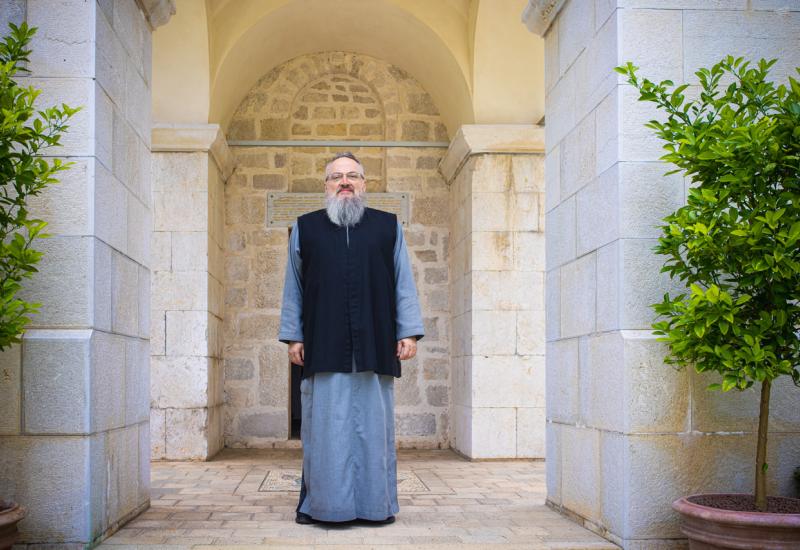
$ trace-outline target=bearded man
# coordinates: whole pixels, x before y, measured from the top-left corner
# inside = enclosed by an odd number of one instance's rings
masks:
[[[366,182],[363,166],[352,153],[340,153],[327,164],[325,171],[326,208],[299,217],[291,232],[283,298],[279,339],[289,345],[288,354],[292,363],[301,367],[301,433],[303,457],[300,498],[296,510],[296,522],[306,524],[318,521],[339,522],[359,519],[379,523],[392,523],[398,511],[394,411],[394,379],[401,376],[400,361],[416,356],[416,343],[424,334],[419,302],[400,223],[394,214],[366,207]]]

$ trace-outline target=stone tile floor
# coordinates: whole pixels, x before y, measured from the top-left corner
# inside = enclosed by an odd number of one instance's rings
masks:
[[[302,450],[279,450],[225,449],[210,462],[153,462],[151,468],[151,507],[101,544],[99,548],[110,550],[161,548],[166,550],[271,548],[410,549],[492,549],[612,550],[618,547],[563,517],[545,506],[545,471],[543,462],[523,461],[470,462],[449,450],[399,450],[398,455],[398,494],[400,509],[394,524],[374,526],[359,523],[298,525],[294,521],[299,492],[295,487],[302,460]]]

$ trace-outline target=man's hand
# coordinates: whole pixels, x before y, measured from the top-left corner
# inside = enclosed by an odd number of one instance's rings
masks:
[[[290,359],[292,363],[297,365],[304,366],[304,346],[303,342],[292,342],[288,348],[288,354]]]
[[[397,357],[401,360],[405,360],[413,358],[416,354],[417,348],[416,339],[412,337],[402,339],[397,342]]]

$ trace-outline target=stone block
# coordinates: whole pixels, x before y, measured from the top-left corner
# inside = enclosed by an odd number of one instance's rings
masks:
[[[27,20],[29,25],[39,29],[31,40],[29,47],[31,51],[29,68],[32,74],[50,78],[55,77],[88,78],[94,77],[94,29],[95,5],[83,2],[70,2],[66,5],[55,7],[49,2],[40,0],[29,0],[27,4]]]
[[[173,357],[180,356],[198,356],[202,357],[209,356],[211,345],[209,327],[209,313],[204,311],[166,311],[166,354]]]
[[[1,4],[0,5],[0,23],[1,21],[5,28],[10,21],[19,26],[25,21],[26,16],[27,0],[9,0]]]
[[[152,294],[151,306],[154,311],[179,310],[206,310],[209,306],[208,294],[209,282],[209,277],[207,273],[198,271],[187,271],[183,272],[155,272],[152,277],[153,283],[151,288]]]
[[[597,299],[596,306],[598,331],[614,330],[621,326],[619,321],[621,304],[620,297],[621,293],[620,258],[620,241],[617,240],[597,250]]]
[[[779,1],[768,3],[763,9],[753,6],[740,11],[718,10],[688,10],[684,12],[683,25],[683,72],[688,76],[701,67],[710,67],[727,55],[742,56],[754,62],[761,58],[778,60],[770,71],[770,79],[776,82],[785,82],[788,76],[796,76],[795,68],[798,64],[798,50],[800,46],[800,15],[796,2]]]
[[[559,20],[557,17],[551,24],[543,38],[545,39],[544,72],[545,90],[548,95],[559,79],[561,75],[559,63],[559,54],[558,50],[559,38]]]
[[[21,394],[22,390],[21,381],[21,345],[13,344],[0,353],[0,435],[15,435],[21,432]]]
[[[147,340],[128,338],[125,342],[125,417],[124,421],[127,426],[149,420],[150,392],[150,363],[149,346]]]
[[[121,105],[124,100],[124,65],[127,61],[125,51],[117,34],[112,28],[112,15],[96,12],[95,20],[95,35],[96,43],[94,54],[95,75],[97,82],[115,104]]]
[[[37,268],[38,272],[25,286],[18,296],[24,300],[42,303],[40,313],[32,317],[31,327],[39,326],[56,327],[60,325],[75,326],[90,326],[93,313],[91,301],[92,289],[91,265],[95,239],[91,237],[68,237],[55,236],[38,242],[36,248],[44,254]]]
[[[149,334],[150,338],[150,345],[151,353],[153,356],[166,354],[166,313],[163,311],[153,311],[150,317],[150,330]]]
[[[91,539],[89,486],[91,482],[90,441],[88,437],[53,437],[43,436],[31,437],[7,436],[0,438],[0,472],[4,473],[0,478],[0,492],[4,499],[23,503],[27,511],[26,517],[18,526],[21,541],[81,541],[87,544]]]
[[[516,271],[528,271],[543,272],[545,269],[545,234],[542,232],[535,232],[521,231],[513,233],[513,269]]]
[[[560,282],[560,269],[554,269],[547,272],[545,280],[545,299],[546,321],[546,341],[549,342],[560,338],[561,313],[560,308],[561,299]]]
[[[675,295],[684,291],[679,280],[671,280],[668,273],[660,273],[665,257],[657,255],[651,250],[658,242],[654,239],[622,239],[620,243],[621,300],[620,311],[620,320],[621,328],[632,329],[650,329],[656,315],[650,305],[662,301],[665,292]]]
[[[545,470],[546,478],[547,496],[547,500],[557,505],[562,505],[561,479],[562,477],[562,456],[561,452],[562,448],[561,434],[562,424],[554,423],[548,418],[545,428],[546,432],[545,443],[545,451],[546,455],[545,459],[547,466]]]
[[[248,413],[240,413],[238,421],[238,432],[240,436],[248,438],[286,438],[288,434],[288,419],[286,411],[276,411],[278,412]]]
[[[89,212],[92,199],[91,194],[92,182],[100,177],[100,173],[104,170],[101,164],[92,159],[66,158],[62,162],[75,162],[68,170],[55,173],[59,183],[49,186],[38,196],[28,197],[29,217],[42,219],[48,222],[46,233],[61,235],[91,235],[91,220]]]
[[[137,335],[139,326],[138,316],[139,310],[139,294],[138,265],[128,257],[112,251],[112,328],[114,332],[129,335]]]
[[[596,172],[595,149],[595,118],[592,114],[582,119],[570,133],[566,135],[561,145],[560,158],[560,196],[562,201],[592,181]]]
[[[150,270],[143,266],[138,265],[138,304],[139,308],[138,321],[138,337],[148,339],[150,332],[150,321],[151,311],[150,313],[151,298],[150,294],[151,288],[151,277]]]
[[[595,330],[596,259],[594,253],[582,257],[560,268],[560,315],[561,319],[560,328],[561,337],[571,337],[590,333]]]
[[[576,197],[570,197],[546,214],[547,237],[546,242],[546,263],[548,270],[558,267],[576,258]]]
[[[470,185],[472,193],[481,193],[485,192],[496,193],[505,193],[510,190],[513,178],[511,156],[502,154],[490,154],[488,155],[480,155],[475,158],[474,169],[471,175]]]
[[[512,216],[511,209],[513,206],[513,200],[507,193],[494,193],[474,192],[471,196],[471,230],[476,232],[483,231],[506,231],[512,228],[511,224]]]
[[[277,340],[280,318],[275,315],[259,314],[241,314],[238,319],[238,328],[237,335],[240,341],[252,340],[259,342],[266,340]]]
[[[649,9],[643,10],[618,10],[619,59],[621,63],[631,61],[641,68],[642,74],[646,74],[648,79],[658,82],[662,80],[669,79],[677,83],[682,81],[684,48],[683,39],[683,15],[682,11]],[[652,33],[654,27],[664,29],[662,33]]]
[[[581,2],[567,2],[558,15],[559,24],[558,43],[559,75],[566,73],[577,57],[588,45],[594,33],[594,8],[593,3]]]
[[[545,355],[545,312],[543,308],[538,310],[521,310],[517,312],[516,353],[520,355]],[[542,287],[540,293],[544,292]]]
[[[170,271],[172,268],[172,232],[166,231],[155,231],[151,233],[151,262],[150,264],[152,271]]]
[[[613,166],[619,159],[619,122],[620,112],[619,107],[620,95],[616,86],[599,102],[595,112],[595,152],[596,174],[601,174]]]
[[[166,459],[166,417],[167,409],[152,408],[150,411],[150,458],[154,460]]]
[[[451,407],[453,419],[453,428],[451,432],[451,444],[454,449],[468,457],[472,456],[472,408],[460,405],[455,405]]]
[[[140,8],[136,3],[115,3],[112,20],[112,25],[118,35],[130,58],[130,62],[135,66],[140,73],[144,74],[144,57],[150,32],[148,25]]]
[[[142,201],[149,203],[151,196],[144,196],[144,189],[151,176],[151,163],[147,147],[140,137],[119,110],[114,110],[113,117],[112,174],[135,195]]]
[[[149,88],[143,77],[141,68],[131,63],[126,63],[124,73],[126,96],[124,104],[124,110],[125,116],[141,139],[145,144],[149,145],[151,124],[151,93]]]
[[[516,408],[511,407],[507,408],[471,408],[472,422],[472,444],[470,458],[503,458],[516,456]]]
[[[476,355],[510,355],[515,353],[516,343],[515,338],[511,336],[516,330],[516,311],[493,311],[475,311],[472,315],[472,352]]]
[[[23,411],[23,432],[28,433],[82,434],[90,432],[90,416],[92,397],[89,391],[90,383],[90,363],[92,359],[90,342],[92,330],[28,330],[23,341],[22,369],[25,375],[22,381]]]
[[[510,271],[506,272],[498,271],[472,271],[472,310],[544,310],[544,273],[527,271],[522,272]]]
[[[664,175],[669,166],[659,163],[638,163],[627,162],[618,164],[619,178],[619,191],[624,200],[619,201],[619,211],[620,235],[624,237],[637,238],[659,238],[662,233],[659,226],[663,224],[661,220],[684,204],[684,190],[683,179],[680,174]]]
[[[138,504],[149,503],[150,499],[151,473],[150,475],[150,456],[151,452],[150,437],[150,422],[143,422],[137,425],[138,429],[138,472],[139,476],[138,483]]]
[[[209,226],[208,205],[208,193],[204,192],[165,191],[165,192],[153,192],[154,208],[154,230],[159,231],[197,231],[202,232],[207,231]]]
[[[138,450],[139,436],[137,424],[118,430],[109,431],[106,436],[105,455],[103,462],[91,464],[93,468],[98,468],[105,474],[106,504],[104,512],[103,525],[111,525],[120,518],[132,513],[138,505],[139,495],[139,470],[138,466],[139,458]]]
[[[153,192],[205,192],[208,190],[209,154],[202,152],[188,152],[184,153],[164,152],[153,152],[152,157]]]
[[[286,347],[278,343],[264,345],[260,350],[258,356],[259,371],[258,386],[259,401],[261,405],[286,408],[287,404],[289,372],[289,363],[286,352]]]
[[[444,407],[448,406],[449,399],[447,386],[428,386],[426,389],[426,396],[428,404],[435,407]]]
[[[93,290],[94,298],[94,320],[93,324],[95,328],[100,330],[111,331],[112,323],[112,300],[113,263],[112,255],[115,254],[112,248],[100,240],[96,240],[94,247],[94,286]]]
[[[124,397],[126,393],[126,383],[125,337],[94,330],[91,338],[90,389],[91,393],[90,408],[90,420],[92,432],[107,430],[124,426],[126,406]]]
[[[545,193],[544,168],[544,155],[540,154],[534,155],[514,155],[510,157],[512,181],[511,186],[514,192],[521,193]]]
[[[585,518],[597,523],[600,516],[600,489],[601,485],[600,456],[600,432],[592,428],[561,425],[562,502],[563,506]]]
[[[512,195],[510,228],[515,231],[540,231],[540,215],[541,214],[540,203],[541,193],[516,193]]]
[[[148,207],[135,197],[130,195],[127,206],[128,210],[127,217],[127,244],[126,249],[129,255],[133,260],[142,265],[149,265],[151,252],[150,247],[150,235],[153,226],[152,215]]]
[[[576,91],[579,85],[577,71],[569,69],[555,84],[546,97],[545,106],[545,117],[547,121],[545,128],[545,146],[548,154],[555,148],[560,147],[563,139],[575,126],[576,120]]]
[[[620,96],[619,103],[619,114],[620,128],[618,136],[619,144],[619,160],[624,161],[656,161],[664,154],[663,141],[644,125],[653,120],[665,121],[666,116],[649,102],[638,102],[639,92],[631,86],[621,86],[617,92]]]
[[[151,405],[160,408],[174,407],[187,409],[192,407],[199,408],[207,406],[208,401],[209,357],[186,357],[152,356],[151,361]]]
[[[471,375],[472,407],[544,407],[545,385],[545,366],[544,357],[536,356],[472,356]]]
[[[396,436],[431,436],[436,434],[436,416],[431,413],[407,413],[401,412],[396,414],[395,419],[395,428]]]
[[[483,270],[488,270],[507,271],[513,269],[513,240],[514,234],[508,231],[476,231],[471,235],[472,245],[472,269]]]
[[[208,456],[208,408],[177,408],[166,410],[166,460],[206,460]]]
[[[546,416],[544,407],[521,407],[517,409],[517,442],[516,457],[521,458],[545,458],[545,436]]]
[[[452,400],[454,405],[467,407],[471,407],[473,395],[472,389],[473,385],[472,376],[472,358],[463,356],[455,356],[451,358],[452,380],[451,386],[452,390]]]
[[[612,167],[599,176],[591,183],[586,186],[577,193],[577,252],[579,256],[599,248],[619,237],[621,216],[620,193],[616,167]]]
[[[576,92],[576,115],[579,119],[587,115],[592,116],[592,111],[596,109],[598,105],[618,84],[619,76],[613,69],[620,64],[618,53],[618,21],[614,12],[591,38],[587,48],[578,59],[572,69],[577,72],[577,81],[581,83]]]
[[[742,391],[734,390],[726,393],[706,390],[710,383],[721,383],[721,377],[715,373],[698,373],[692,367],[685,372],[675,373],[674,376],[689,376],[691,388],[691,430],[702,432],[757,432],[761,383],[756,383],[751,388]],[[800,427],[800,408],[798,404],[800,392],[787,375],[773,381],[771,390],[769,427],[770,433],[797,432]]]
[[[579,338],[571,338],[548,343],[546,357],[546,402],[549,419],[553,421],[574,424],[578,422],[580,409],[579,346]]]
[[[544,172],[545,182],[545,212],[549,212],[559,204],[561,199],[560,192],[560,147],[555,147],[547,153],[545,160]]]
[[[624,527],[628,509],[626,487],[628,467],[626,448],[626,436],[616,432],[600,431],[600,488],[600,516],[602,523],[611,533],[620,538],[625,529]]]
[[[95,189],[95,233],[99,239],[123,253],[127,253],[128,213],[127,203],[129,199],[128,190],[99,162],[96,166]]]

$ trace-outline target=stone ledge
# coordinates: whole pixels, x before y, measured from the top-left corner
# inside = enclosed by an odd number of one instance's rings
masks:
[[[222,180],[226,183],[236,166],[236,160],[227,143],[227,139],[218,124],[188,124],[166,123],[154,123],[151,132],[151,152],[210,152],[220,172]]]
[[[529,0],[522,13],[521,20],[531,32],[540,36],[544,36],[564,4],[566,0]]]
[[[480,125],[462,125],[453,140],[440,164],[439,169],[448,185],[452,182],[468,158],[473,155],[483,153],[503,154],[536,153],[543,154],[545,150],[544,141],[544,127],[526,124],[514,124]]]

